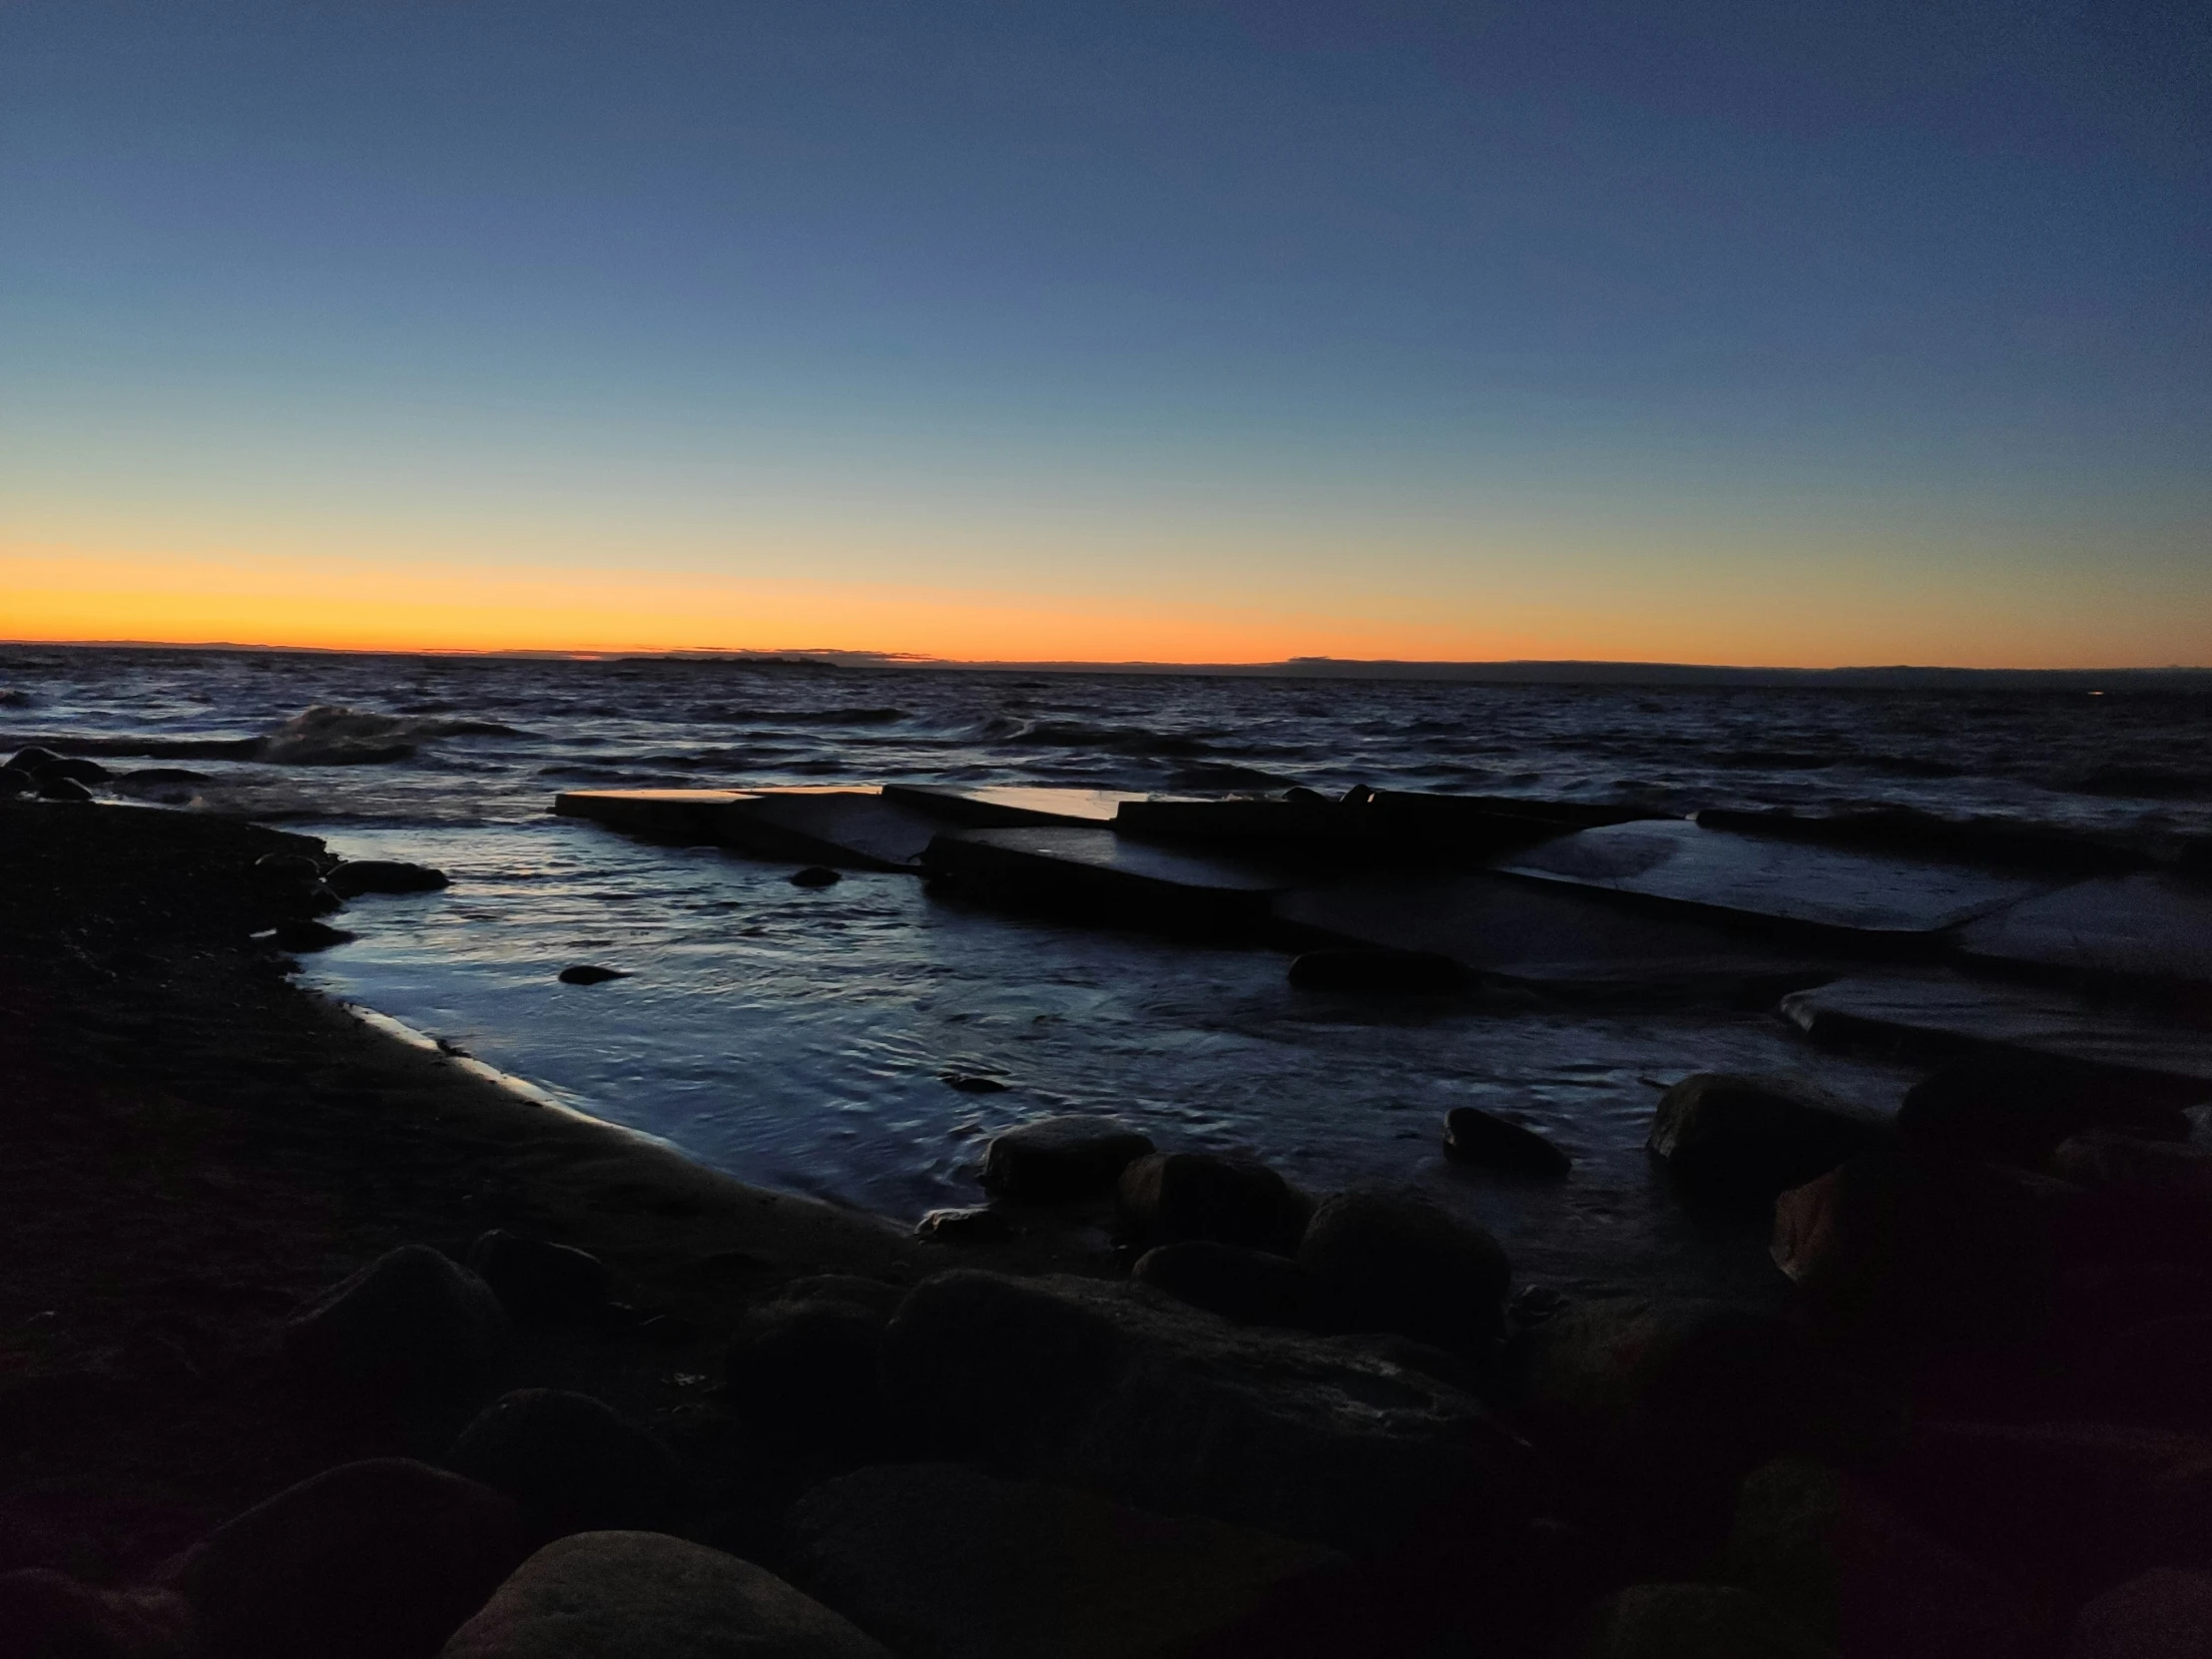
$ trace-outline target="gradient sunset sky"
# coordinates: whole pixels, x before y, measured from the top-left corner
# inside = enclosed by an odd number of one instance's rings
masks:
[[[1362,3],[1167,4],[481,0],[0,0],[0,636],[450,648],[840,647],[972,658],[1258,661],[1297,655],[2052,666],[2212,665],[2212,18],[2202,4]]]

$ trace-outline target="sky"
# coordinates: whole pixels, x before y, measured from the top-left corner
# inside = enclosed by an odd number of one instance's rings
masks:
[[[2212,664],[2212,10],[2197,4],[1546,0],[1213,4],[841,0],[0,0],[0,636],[447,649],[835,648],[1002,660],[1272,661],[1294,656],[2061,667]]]

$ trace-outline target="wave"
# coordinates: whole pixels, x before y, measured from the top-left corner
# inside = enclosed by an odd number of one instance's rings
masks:
[[[712,706],[696,710],[694,719],[739,724],[831,725],[884,725],[915,718],[911,710],[887,706],[817,710],[764,710]]]
[[[2185,801],[2212,798],[2212,773],[2154,765],[2111,764],[2098,767],[2060,786],[2071,793],[2093,796]]]
[[[1032,722],[1009,734],[1007,741],[1024,745],[1091,749],[1108,753],[1175,759],[1208,756],[1217,752],[1205,738],[1197,735],[1165,734],[1139,727],[1103,728],[1078,722]]]
[[[314,705],[286,722],[260,742],[252,758],[275,764],[324,766],[377,764],[410,758],[423,740],[461,736],[523,736],[516,729],[495,721],[445,720],[380,714],[333,705]]]

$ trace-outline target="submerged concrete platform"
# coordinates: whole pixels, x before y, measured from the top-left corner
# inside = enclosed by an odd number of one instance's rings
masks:
[[[1815,843],[1705,829],[1688,820],[1629,823],[1580,830],[1501,859],[1492,867],[1519,878],[1561,884],[1670,908],[1856,936],[1869,943],[1921,941],[2053,887],[2052,879],[1945,860],[1911,858]]]
[[[960,826],[976,828],[1006,828],[1035,825],[1102,827],[1111,825],[1123,804],[1153,799],[1140,792],[1037,786],[960,786],[895,784],[883,786],[884,798],[908,804]]]
[[[1274,901],[1273,913],[1285,924],[1331,942],[1441,954],[1484,977],[1556,990],[1777,994],[1846,972],[1847,964],[1809,952],[1793,952],[1703,919],[1652,914],[1566,889],[1540,886],[1477,872],[1438,871],[1407,873],[1377,871],[1287,893]]]
[[[1783,1014],[1816,1039],[1897,1041],[1932,1050],[2009,1050],[2181,1083],[2202,1097],[2212,1098],[2212,1030],[2151,1019],[2127,1007],[2092,1000],[2055,988],[1998,981],[1939,970],[1854,975],[1784,997]]]
[[[720,842],[719,812],[744,798],[744,792],[697,790],[566,791],[555,796],[554,814],[587,820],[640,838],[682,844],[714,844]]]
[[[720,844],[758,856],[825,863],[851,868],[915,870],[919,854],[946,821],[871,789],[800,787],[751,791],[661,790],[567,792],[556,797],[555,812],[561,816],[583,818],[644,839],[685,844]]]
[[[2163,982],[2212,990],[2212,882],[2156,872],[2091,879],[2023,900],[1965,926],[1959,947],[1968,958],[2077,976]]]
[[[1073,914],[1107,924],[1206,930],[1259,927],[1269,922],[1271,900],[1314,877],[1302,864],[1161,845],[1100,829],[1041,827],[952,831],[933,838],[921,862],[930,875],[980,899]]]

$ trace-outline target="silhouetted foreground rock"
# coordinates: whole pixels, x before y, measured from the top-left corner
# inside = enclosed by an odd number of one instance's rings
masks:
[[[475,1610],[527,1553],[522,1520],[511,1500],[478,1483],[418,1462],[394,1458],[347,1464],[303,1481],[237,1517],[163,1569],[160,1579],[191,1603],[210,1659],[424,1659]]]
[[[1071,1278],[1019,1280],[974,1270],[953,1270],[925,1281],[908,1296],[886,1333],[881,1370],[887,1400],[937,1450],[984,1460],[1010,1473],[1082,1486],[1136,1506],[1168,1513],[1197,1512],[1359,1551],[1380,1549],[1450,1517],[1517,1515],[1532,1501],[1533,1454],[1472,1397],[1428,1377],[1346,1347],[1283,1333],[1242,1330],[1130,1288]]]
[[[519,1504],[535,1538],[543,1539],[586,1530],[665,1527],[685,1517],[696,1500],[684,1468],[665,1444],[597,1399],[583,1393],[549,1388],[525,1388],[503,1395],[463,1429],[446,1460],[453,1469],[511,1497]]]
[[[1571,1171],[1572,1161],[1568,1154],[1534,1131],[1475,1107],[1457,1107],[1446,1113],[1445,1155],[1459,1162],[1555,1179],[1565,1178]]]
[[[190,1604],[174,1592],[148,1589],[110,1590],[89,1586],[53,1569],[34,1568],[0,1574],[0,1659],[195,1659],[200,1652],[197,1624]]]
[[[2057,1144],[2071,1135],[2096,1127],[2117,1128],[2173,1139],[2185,1138],[2189,1125],[2166,1094],[2056,1060],[2021,1057],[1964,1059],[1941,1069],[1907,1090],[1896,1117],[1899,1131],[1915,1147],[1966,1160],[1986,1160],[2029,1168],[2040,1168]]]
[[[1713,1202],[1748,1207],[1770,1204],[1778,1194],[1814,1180],[1855,1155],[1879,1149],[1887,1140],[1886,1128],[1808,1084],[1792,1079],[1698,1072],[1670,1087],[1657,1106],[1647,1145],[1662,1158],[1687,1194]]]
[[[1390,1331],[1447,1348],[1466,1348],[1495,1335],[1509,1278],[1509,1262],[1490,1235],[1417,1199],[1380,1192],[1354,1192],[1333,1197],[1316,1209],[1298,1249],[1298,1262],[1314,1277],[1336,1328],[1354,1331]]]
[[[2067,1659],[2198,1659],[2212,1650],[2212,1575],[2162,1568],[2120,1585],[2084,1605],[2076,1617]]]
[[[725,1394],[754,1420],[777,1423],[806,1436],[836,1438],[872,1450],[882,1438],[884,1410],[878,1382],[878,1366],[887,1327],[904,1293],[895,1287],[846,1276],[826,1276],[793,1284],[777,1300],[749,1309],[727,1348],[725,1363]]]
[[[1350,1565],[1337,1551],[1201,1517],[1164,1518],[1059,1486],[999,1480],[960,1464],[879,1465],[820,1486],[798,1503],[790,1522],[809,1585],[905,1659],[988,1659],[1077,1654],[1106,1659],[1185,1651],[1195,1640],[1245,1618],[1285,1581]]]
[[[1737,1587],[1696,1583],[1635,1584],[1607,1598],[1588,1616],[1580,1635],[1560,1649],[1567,1659],[1838,1659],[1833,1650],[1797,1628],[1785,1615],[1750,1592]]]
[[[329,1384],[402,1395],[467,1395],[485,1387],[509,1336],[508,1318],[484,1281],[428,1247],[408,1244],[390,1252],[332,1288],[284,1327],[283,1340],[290,1359],[301,1371]]]
[[[1313,1329],[1323,1324],[1323,1301],[1315,1278],[1295,1261],[1268,1252],[1202,1240],[1161,1246],[1144,1253],[1132,1267],[1132,1279],[1193,1306],[1243,1324]]]
[[[550,1543],[529,1558],[445,1644],[442,1659],[892,1659],[887,1650],[844,1619],[751,1562],[695,1543],[653,1532],[605,1531],[578,1534]]]
[[[982,1177],[984,1187],[1005,1198],[1026,1203],[1053,1203],[1109,1190],[1130,1162],[1154,1150],[1149,1138],[1112,1119],[1085,1115],[1064,1115],[1027,1122],[993,1137],[986,1148]]]
[[[1297,1250],[1314,1205],[1275,1172],[1255,1162],[1194,1153],[1152,1153],[1134,1159],[1121,1171],[1116,1190],[1118,1219],[1123,1239],[1138,1249],[1203,1240],[1290,1255]]]
[[[605,1306],[611,1290],[610,1276],[604,1264],[587,1252],[494,1229],[479,1236],[470,1247],[466,1265],[489,1286],[506,1312],[517,1321],[551,1323],[589,1318]]]

